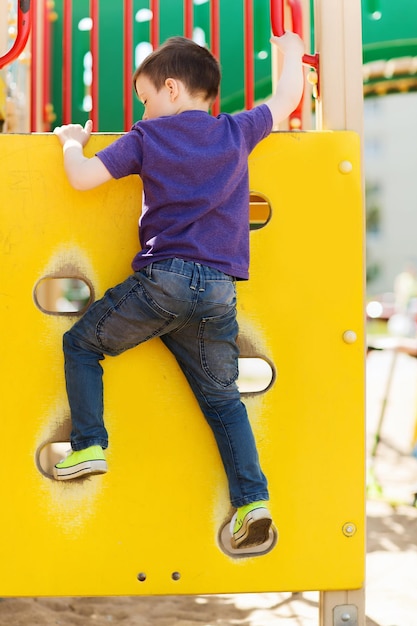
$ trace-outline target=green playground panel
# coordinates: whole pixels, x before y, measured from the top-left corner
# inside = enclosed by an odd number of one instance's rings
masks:
[[[362,24],[363,58],[364,63],[380,60],[384,60],[417,55],[417,0],[362,0]]]
[[[362,0],[363,63],[417,55],[417,0]],[[100,4],[99,91],[99,130],[103,132],[115,132],[123,130],[123,2]],[[235,0],[220,3],[220,59],[222,70],[221,111],[232,112],[244,108],[244,83],[243,2]],[[80,30],[79,23],[89,15],[89,0],[77,0],[73,5],[73,24],[72,28],[73,48],[72,121],[84,124],[90,115],[83,105],[87,89],[84,83],[86,55],[90,49],[89,30]],[[269,43],[270,29],[270,0],[254,0],[254,46],[255,100],[262,100],[271,93],[271,55]],[[52,97],[58,125],[62,122],[62,20],[64,0],[55,0],[56,11],[59,17],[53,24],[52,50],[51,59],[53,81],[52,88]],[[183,34],[183,0],[160,0],[160,42],[174,35]],[[210,1],[194,4],[194,27],[200,29],[206,41],[210,42]],[[150,22],[134,19],[134,44],[150,41]],[[150,8],[149,0],[134,0],[134,14]],[[131,91],[134,102],[134,120],[142,117],[142,107]],[[314,49],[314,17],[311,26],[312,49]]]
[[[99,17],[99,100],[101,104],[99,112],[99,131],[123,131],[123,3],[101,3]],[[220,3],[220,59],[222,70],[221,111],[232,112],[244,108],[244,89],[243,2],[228,1]],[[73,46],[72,121],[84,124],[89,115],[83,105],[86,92],[84,81],[85,57],[89,50],[90,32],[78,29],[81,20],[89,16],[89,0],[78,0],[73,5],[73,19],[72,32]],[[271,94],[271,68],[269,0],[254,0],[254,49],[255,99],[260,100]],[[55,5],[59,18],[53,25],[53,49],[51,58],[53,82],[52,89],[53,102],[58,125],[62,118],[62,30],[63,0],[56,0]],[[160,0],[160,42],[174,35],[183,34],[183,0]],[[210,2],[194,5],[194,27],[202,30],[206,41],[210,42]],[[139,22],[134,20],[134,44],[150,41],[149,21]],[[134,0],[134,13],[149,8],[149,2]],[[134,120],[142,116],[142,105],[134,98]]]

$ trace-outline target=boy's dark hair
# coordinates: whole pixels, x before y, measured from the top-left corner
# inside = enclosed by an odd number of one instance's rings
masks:
[[[184,37],[172,37],[147,57],[136,70],[133,76],[133,83],[136,91],[136,80],[142,73],[150,80],[158,91],[162,88],[167,78],[177,79],[184,83],[191,95],[202,94],[205,100],[213,102],[218,93],[221,75],[219,64],[209,50]]]

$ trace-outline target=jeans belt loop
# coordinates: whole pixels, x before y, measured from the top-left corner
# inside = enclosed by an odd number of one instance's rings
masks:
[[[204,292],[205,290],[205,275],[204,268],[200,265],[202,264],[197,264],[198,268],[200,281],[199,282],[199,292]]]
[[[198,267],[197,263],[194,263],[192,276],[191,279],[190,283],[190,287],[194,292],[196,289],[197,285],[199,281],[199,274]]]

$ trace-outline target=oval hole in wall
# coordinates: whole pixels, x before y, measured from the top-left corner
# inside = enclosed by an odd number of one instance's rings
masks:
[[[41,473],[48,477],[53,477],[53,468],[56,463],[58,463],[67,456],[68,451],[71,449],[71,445],[69,441],[64,442],[50,442],[43,445],[38,451],[36,457],[37,466]]]
[[[275,370],[270,362],[263,358],[259,357],[239,357],[239,376],[237,382],[239,389],[242,394],[264,393],[271,385],[275,379]]]
[[[249,216],[250,230],[256,230],[264,227],[268,223],[271,218],[272,211],[270,203],[266,197],[262,194],[257,192],[250,192],[249,211]]]
[[[92,286],[84,279],[77,277],[61,277],[49,276],[39,280],[34,289],[34,300],[39,309],[45,313],[55,315],[71,315],[83,313],[92,301],[93,297],[93,293]]]

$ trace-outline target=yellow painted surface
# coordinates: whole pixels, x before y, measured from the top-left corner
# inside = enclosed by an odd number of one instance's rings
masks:
[[[251,232],[251,281],[238,283],[242,352],[266,356],[276,367],[276,381],[266,393],[245,398],[258,443],[263,467],[269,478],[272,512],[279,531],[279,543],[270,553],[261,557],[238,559],[225,555],[217,541],[218,530],[229,514],[227,486],[213,437],[172,356],[157,339],[105,363],[105,410],[110,439],[108,474],[73,483],[58,483],[38,471],[38,452],[47,442],[68,440],[68,411],[64,387],[61,337],[75,317],[45,314],[34,304],[33,291],[38,281],[47,275],[84,276],[93,284],[96,297],[129,274],[131,260],[137,250],[137,221],[140,210],[140,183],[137,177],[112,182],[92,192],[75,192],[65,180],[59,143],[53,135],[0,135],[0,244],[1,264],[0,309],[2,332],[1,370],[0,473],[2,512],[0,519],[0,595],[93,595],[176,594],[348,589],[362,587],[364,574],[364,390],[362,260],[363,244],[359,141],[353,132],[273,134],[250,155],[251,189],[271,200],[272,218],[264,228]],[[114,139],[114,134],[94,136],[88,147],[90,154]],[[356,332],[357,342],[346,343],[342,337],[347,329]],[[352,172],[341,173],[339,163],[352,162]],[[357,530],[349,537],[342,532],[346,523]],[[143,583],[137,580],[139,572],[147,575]]]

